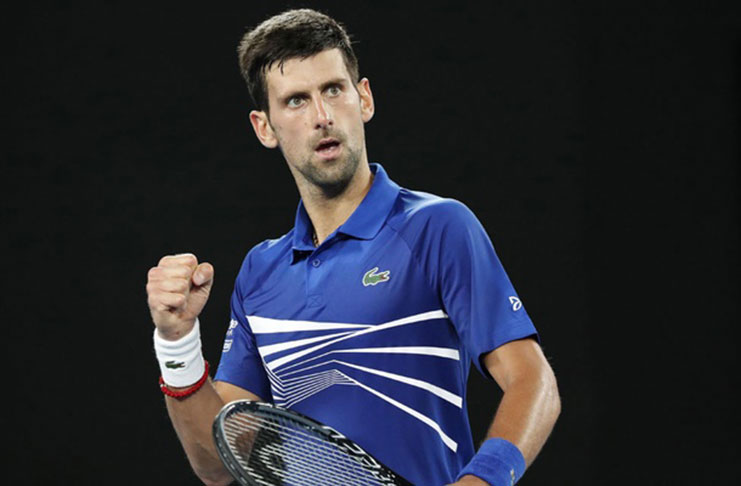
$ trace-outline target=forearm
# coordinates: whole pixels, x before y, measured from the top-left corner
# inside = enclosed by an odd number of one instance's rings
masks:
[[[493,421],[488,430],[486,438],[502,438],[514,444],[521,452],[525,460],[526,467],[530,466],[545,443],[551,431],[560,412],[560,401],[555,380],[549,368],[539,379],[535,379],[531,376],[526,379],[511,382],[505,391]],[[465,475],[457,482],[455,486],[484,486],[489,484],[474,475]]]
[[[166,397],[166,404],[171,421],[195,473],[205,484],[212,486],[229,484],[233,479],[223,465],[216,450],[212,434],[212,425],[215,417],[223,406],[224,402],[209,379],[200,390],[184,399]]]
[[[531,339],[521,339],[501,346],[484,356],[484,365],[504,393],[492,423],[487,433],[487,439],[499,438],[505,441],[485,441],[486,452],[479,451],[463,472],[467,473],[455,485],[483,486],[487,484],[482,478],[490,478],[498,484],[510,484],[510,477],[519,478],[535,459],[545,443],[553,428],[561,407],[555,376],[538,343]],[[478,465],[488,464],[483,469]]]
[[[557,418],[560,413],[560,401],[555,378],[550,368],[545,368],[538,371],[535,376],[529,375],[518,378],[508,384],[498,408],[494,419],[487,433],[487,438],[496,437],[505,439],[516,445],[522,453],[528,466],[533,462],[545,443],[555,424]]]

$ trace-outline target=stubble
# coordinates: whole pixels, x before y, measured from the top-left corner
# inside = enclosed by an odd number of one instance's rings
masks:
[[[306,183],[320,192],[325,199],[335,199],[344,193],[353,179],[362,160],[361,149],[349,145],[347,137],[332,131],[328,131],[317,137],[309,144],[312,149],[312,154],[306,157],[301,163],[294,166]],[[313,149],[320,140],[327,137],[332,137],[340,141],[344,151],[336,161],[314,161]]]

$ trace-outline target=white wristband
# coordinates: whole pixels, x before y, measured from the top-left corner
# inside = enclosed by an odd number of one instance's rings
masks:
[[[159,336],[156,327],[154,333],[154,348],[160,367],[162,377],[166,385],[177,387],[186,387],[194,384],[202,377],[205,371],[205,364],[201,348],[199,319],[196,319],[193,329],[186,335],[175,341],[166,340]]]

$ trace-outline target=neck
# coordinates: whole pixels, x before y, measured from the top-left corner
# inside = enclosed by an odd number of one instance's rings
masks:
[[[299,192],[302,198],[303,204],[312,223],[316,234],[316,240],[320,243],[324,240],[349,218],[362,201],[370,189],[373,177],[367,162],[360,164],[353,178],[344,191],[335,197],[328,198],[319,190],[304,186],[299,186]]]

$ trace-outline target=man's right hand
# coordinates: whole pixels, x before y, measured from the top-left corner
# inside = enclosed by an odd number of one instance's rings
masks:
[[[163,339],[176,340],[186,335],[193,327],[196,319],[207,302],[213,282],[214,270],[212,265],[208,263],[199,264],[195,255],[188,253],[163,257],[159,262],[158,266],[151,268],[148,273],[147,289],[150,312],[158,333]]]

